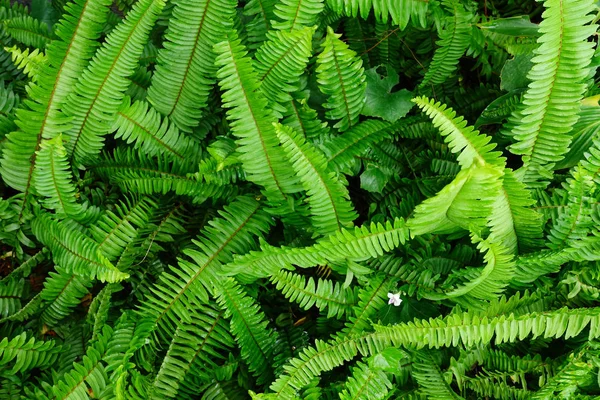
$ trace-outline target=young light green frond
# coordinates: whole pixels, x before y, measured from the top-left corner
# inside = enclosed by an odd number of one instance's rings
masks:
[[[340,120],[333,126],[341,131],[345,131],[357,124],[359,116],[365,102],[366,78],[361,59],[357,57],[355,52],[349,49],[347,44],[340,40],[341,34],[336,34],[329,26],[322,51],[317,58],[317,73],[319,88],[328,97],[328,101],[323,106],[328,109],[326,116],[332,120]]]
[[[227,40],[216,45],[215,50],[218,55],[215,63],[220,67],[218,72],[219,84],[223,92],[222,99],[224,106],[229,109],[227,114],[232,131],[238,138],[240,157],[249,180],[265,188],[268,196],[274,201],[285,200],[287,193],[293,193],[299,191],[299,185],[293,174],[293,170],[286,159],[282,149],[278,147],[278,141],[273,124],[275,120],[265,98],[259,90],[260,86],[257,75],[253,69],[252,62],[236,34],[232,32]]]
[[[472,17],[458,0],[445,0],[441,3],[451,12],[445,19],[445,25],[443,30],[439,33],[440,39],[436,44],[439,46],[436,51],[420,86],[422,88],[432,84],[437,85],[444,83],[452,74],[456,70],[459,60],[468,48],[470,41],[471,28],[470,21]]]
[[[37,49],[31,51],[28,49],[22,50],[15,45],[14,47],[4,49],[10,53],[12,61],[17,68],[23,71],[23,73],[30,77],[33,82],[36,82],[41,74],[41,69],[47,61],[47,59],[44,53]]]
[[[23,15],[10,19],[4,23],[4,30],[15,40],[26,46],[33,47],[42,50],[53,40],[53,36],[46,23],[43,22],[28,15]]]
[[[312,54],[312,37],[315,29],[307,27],[290,32],[276,31],[269,35],[267,41],[256,51],[254,66],[260,82],[260,90],[269,102],[269,106],[278,114],[286,114],[286,104],[292,101],[291,93],[299,90],[300,84],[300,78],[306,69],[309,59]]]
[[[0,343],[0,367],[5,367],[10,369],[4,371],[4,373],[12,375],[30,370],[34,368],[41,368],[53,364],[57,359],[62,349],[61,346],[56,345],[55,341],[46,341],[36,340],[32,337],[28,338],[27,333],[23,333],[12,338],[4,337]]]
[[[204,107],[206,107],[210,89],[216,82],[215,54],[212,45],[221,41],[232,26],[232,19],[235,12],[236,2],[232,0],[182,0],[175,3],[165,38],[164,47],[159,51],[156,69],[148,94],[148,100],[158,112],[167,117],[183,131],[188,132],[198,125]]]
[[[139,149],[149,156],[155,156],[164,155],[172,159],[182,161],[188,156],[194,158],[201,154],[201,150],[192,139],[183,135],[175,125],[166,117],[162,118],[148,103],[141,101],[131,103],[129,98],[126,98],[117,113],[111,131],[115,131],[115,137],[122,139],[129,144],[134,143],[134,148]]]
[[[160,368],[152,385],[152,391],[148,398],[153,399],[179,398],[178,393],[181,386],[186,386],[186,381],[195,378],[206,381],[218,366],[217,361],[226,359],[225,354],[231,350],[235,344],[229,329],[229,325],[224,318],[223,313],[216,310],[211,306],[204,306],[191,315],[191,323],[186,323],[179,325]]]
[[[423,96],[424,97],[418,97],[413,100],[432,120],[434,125],[438,128],[441,134],[453,153],[459,153],[458,158],[459,163],[463,168],[467,168],[473,164],[482,165],[488,164],[494,166],[503,168],[505,160],[498,151],[493,151],[496,146],[495,143],[491,143],[491,137],[480,133],[471,126],[467,126],[467,121],[461,116],[456,117],[456,112],[451,108],[436,101]]]
[[[513,253],[521,253],[539,248],[543,234],[542,227],[542,217],[539,212],[531,208],[535,203],[530,192],[523,183],[517,180],[512,170],[505,168],[502,180],[502,187],[494,204],[488,225],[491,231],[490,236],[492,240],[501,243]]]
[[[486,316],[482,317],[468,313],[452,314],[446,317],[398,324],[393,326],[374,326],[380,340],[390,340],[393,346],[407,346],[436,348],[452,346],[463,344],[468,347],[478,344],[489,344],[493,339],[496,344],[521,340],[528,336],[550,338],[564,337],[568,339],[577,335],[585,329],[590,328],[587,336],[591,339],[600,336],[600,308],[568,309],[566,307],[555,311],[545,312],[534,312],[518,316],[513,314],[490,318]]]
[[[335,173],[328,168],[326,159],[323,154],[290,128],[277,123],[276,128],[279,139],[293,167],[300,179],[307,193],[312,215],[312,221],[316,232],[323,235],[331,234],[343,228],[352,228],[352,222],[357,216],[351,203],[347,189],[340,181]]]
[[[348,379],[343,390],[340,394],[340,400],[353,400],[362,399],[379,400],[386,399],[389,391],[393,387],[392,383],[385,372],[369,367],[366,363],[358,362],[352,371],[352,375]]]
[[[90,228],[91,234],[98,244],[100,252],[111,261],[117,260],[122,254],[124,250],[131,241],[133,241],[139,229],[145,227],[149,221],[150,217],[159,205],[153,199],[146,197],[131,200],[127,199],[125,201],[115,205],[114,211],[108,209],[103,216]]]
[[[342,230],[322,239],[313,246],[301,248],[263,246],[262,252],[251,252],[247,255],[236,258],[234,262],[225,266],[224,270],[226,274],[235,275],[237,279],[243,282],[271,276],[283,268],[290,268],[292,264],[302,268],[308,268],[318,265],[325,265],[329,262],[337,262],[345,260],[362,261],[371,258],[376,258],[398,247],[408,239],[408,230],[403,219],[397,219],[392,222],[378,223],[373,223],[347,230]]]
[[[587,105],[582,105],[577,123],[573,126],[572,133],[572,141],[568,152],[561,161],[556,164],[556,170],[571,168],[578,164],[584,157],[585,152],[590,148],[594,141],[600,139],[600,105],[593,106]]]
[[[394,24],[399,26],[400,30],[404,30],[410,21],[417,26],[425,27],[429,8],[429,2],[420,0],[327,0],[326,4],[338,13],[354,17],[360,15],[363,19],[367,18],[372,10],[377,20],[383,22],[387,22],[390,18]]]
[[[44,212],[40,212],[32,222],[32,231],[41,242],[50,249],[55,263],[62,266],[66,273],[71,273],[89,279],[97,279],[110,282],[118,282],[129,277],[129,275],[118,270],[100,253],[98,244],[88,237],[78,234],[79,232],[69,229],[65,223],[54,219]]]
[[[159,283],[152,288],[152,294],[148,296],[141,310],[142,314],[152,319],[167,336],[175,330],[172,324],[176,324],[179,320],[190,321],[190,313],[197,303],[207,303],[214,284],[219,284],[217,277],[222,265],[232,260],[234,253],[244,254],[254,246],[255,236],[260,236],[269,229],[271,222],[269,216],[264,211],[260,210],[260,204],[249,197],[242,197],[220,212],[221,217],[211,220],[194,243],[197,249],[186,249],[184,253],[191,261],[180,259],[177,267],[172,265],[171,270],[162,274]]]
[[[3,149],[0,172],[5,182],[10,186],[27,194],[31,189],[31,179],[34,168],[36,153],[39,148],[42,138],[52,138],[67,130],[68,120],[59,111],[85,67],[85,63],[93,54],[97,46],[96,40],[100,35],[110,1],[78,0],[65,6],[65,18],[61,20],[55,30],[57,38],[48,46],[47,53],[48,61],[41,70],[36,84],[30,86],[29,92],[31,100],[27,101],[27,108],[20,108],[17,113],[17,124],[20,129],[7,136],[7,141]]]
[[[88,293],[92,283],[90,279],[65,272],[62,267],[56,266],[55,268],[57,272],[50,272],[48,277],[44,283],[44,289],[39,293],[44,303],[44,310],[41,316],[41,320],[50,327],[57,326],[61,321],[72,313],[74,308],[79,305],[83,297]]]
[[[307,281],[305,277],[294,273],[290,271],[279,271],[271,277],[271,281],[276,284],[276,289],[280,291],[289,301],[298,303],[301,308],[307,310],[315,306],[321,311],[327,311],[327,318],[340,318],[345,314],[350,313],[353,305],[356,303],[357,295],[355,291],[350,288],[344,288],[340,283],[325,279],[319,279],[315,284],[315,280],[311,277]]]
[[[358,124],[343,134],[334,138],[330,141],[324,144],[324,150],[327,156],[327,162],[330,167],[336,171],[340,172],[345,171],[355,158],[360,155],[371,147],[371,145],[390,138],[395,128],[393,124],[385,121],[370,119]]]
[[[71,218],[78,220],[82,220],[85,216],[83,208],[76,200],[77,195],[75,186],[73,183],[73,178],[67,158],[66,150],[63,146],[62,135],[60,134],[53,139],[47,140],[43,140],[40,146],[40,150],[36,151],[37,156],[33,178],[34,185],[38,194],[46,198],[41,203],[47,208],[53,210],[59,215],[63,214]]]
[[[484,261],[486,265],[477,273],[470,273],[466,276],[471,280],[444,294],[448,297],[470,309],[481,306],[482,302],[494,300],[498,298],[506,288],[514,275],[515,263],[514,258],[506,248],[499,244],[488,241],[481,241],[478,245],[479,250],[485,252]]]
[[[109,131],[129,84],[128,77],[134,73],[138,64],[138,59],[141,54],[150,31],[157,17],[164,5],[164,0],[142,0],[134,5],[124,21],[119,24],[108,36],[102,47],[97,52],[87,68],[82,74],[73,93],[69,98],[64,107],[65,114],[72,118],[72,128],[64,133],[69,139],[66,145],[68,153],[72,155],[77,162],[82,162],[85,158],[97,155],[101,150],[104,144],[104,137]]]
[[[249,369],[256,377],[259,384],[269,382],[272,376],[270,365],[277,335],[274,331],[268,328],[268,322],[264,314],[254,300],[246,294],[233,278],[229,278],[219,283],[216,290],[219,304],[225,311],[226,317],[231,317],[231,330],[241,351],[242,358],[247,362]]]
[[[415,208],[413,217],[406,222],[412,235],[421,235],[427,233],[451,233],[460,228],[477,232],[482,230],[487,224],[489,217],[492,213],[496,198],[500,195],[502,172],[497,168],[489,166],[478,167],[473,165],[467,169],[463,169],[452,182],[443,188],[437,195],[424,201]]]
[[[322,12],[324,7],[323,0],[283,0],[275,5],[274,13],[280,20],[272,22],[273,28],[280,30],[289,31],[299,30],[303,27],[311,27],[317,24],[318,15]]]
[[[585,89],[594,44],[587,39],[596,32],[597,25],[590,24],[593,18],[594,3],[590,0],[548,0],[543,3],[546,9],[538,30],[543,34],[538,40],[540,46],[534,51],[533,66],[527,77],[531,82],[524,96],[523,103],[525,107],[521,112],[522,117],[513,128],[510,134],[517,142],[510,147],[512,153],[522,156],[524,165],[518,172],[518,177],[529,186],[539,186],[551,176],[555,164],[563,158],[567,151],[571,140],[570,131],[577,120],[583,93]]]

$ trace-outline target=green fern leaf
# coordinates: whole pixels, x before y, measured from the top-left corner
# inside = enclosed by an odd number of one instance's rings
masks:
[[[223,91],[222,98],[225,107],[230,109],[228,115],[233,133],[239,138],[237,142],[239,147],[240,157],[249,180],[255,183],[265,187],[268,196],[274,201],[282,200],[287,198],[286,194],[297,192],[299,188],[296,180],[293,176],[293,170],[286,160],[282,150],[278,146],[278,140],[273,126],[274,118],[271,111],[267,108],[267,101],[259,91],[259,82],[256,74],[253,70],[251,59],[246,56],[246,51],[235,33],[231,33],[228,40],[215,45],[215,50],[218,54],[216,63],[220,68],[218,75],[220,87]]]
[[[79,0],[66,7],[66,17],[59,22],[55,32],[59,39],[53,41],[47,50],[48,61],[42,69],[36,85],[30,86],[31,99],[27,104],[27,108],[18,109],[17,122],[21,130],[9,134],[3,150],[0,171],[3,179],[10,186],[27,194],[31,191],[31,179],[34,168],[36,154],[43,138],[52,138],[67,130],[67,120],[59,110],[64,104],[67,97],[73,90],[73,86],[85,67],[85,61],[91,58],[97,46],[96,41],[100,34],[110,1],[104,0],[97,2],[90,0]]]
[[[4,24],[4,29],[13,39],[27,46],[42,50],[50,43],[53,38],[53,36],[48,27],[48,25],[41,21],[30,16],[23,15],[7,20]]]
[[[27,334],[23,333],[9,340],[6,336],[0,343],[0,367],[9,368],[5,373],[13,374],[51,365],[57,360],[61,350],[61,346],[57,346],[54,341],[36,341],[33,337],[28,339]]]
[[[290,32],[276,31],[268,36],[268,40],[256,51],[254,66],[260,83],[260,90],[266,98],[276,114],[282,114],[286,112],[286,104],[293,100],[290,94],[299,90],[301,76],[305,70],[312,52],[312,37],[315,28],[304,28]]]
[[[433,398],[443,400],[456,400],[464,398],[454,392],[442,374],[439,366],[435,361],[434,357],[427,350],[422,350],[414,353],[411,371],[412,376],[414,377],[422,392],[429,398]]]
[[[100,152],[104,144],[104,137],[110,130],[110,126],[115,117],[128,86],[128,77],[134,73],[145,42],[156,18],[164,5],[164,0],[142,0],[134,5],[132,10],[127,15],[126,19],[111,32],[82,75],[73,93],[64,106],[64,113],[72,118],[72,128],[64,134],[69,139],[66,144],[68,153],[72,155],[78,163]]]
[[[441,3],[450,11],[450,15],[446,17],[446,25],[444,29],[440,34],[440,40],[436,43],[439,47],[436,51],[420,86],[422,88],[430,84],[436,85],[444,83],[456,69],[459,61],[469,45],[471,29],[469,22],[472,16],[464,10],[464,8],[458,0],[445,0]]]
[[[270,369],[270,363],[277,334],[267,328],[268,322],[259,307],[231,277],[219,283],[217,290],[219,294],[218,301],[225,311],[226,315],[231,317],[231,330],[241,350],[242,357],[248,364],[250,370],[256,376],[258,384],[269,382],[272,376]]]
[[[50,327],[56,326],[65,318],[73,312],[73,308],[80,304],[82,298],[88,293],[93,283],[89,279],[72,274],[67,273],[63,268],[56,266],[56,272],[50,272],[49,277],[44,284],[44,289],[39,293],[45,304],[43,312],[41,316],[42,321]]]
[[[356,57],[355,52],[349,49],[347,45],[339,39],[341,35],[329,28],[322,50],[317,59],[317,72],[319,87],[322,92],[328,96],[328,101],[323,106],[328,109],[326,116],[332,120],[340,120],[333,126],[342,132],[356,125],[365,100],[366,82],[362,60]]]
[[[335,232],[343,228],[352,228],[352,222],[357,216],[350,201],[348,192],[344,185],[339,181],[335,173],[327,168],[327,162],[321,152],[306,141],[290,128],[277,123],[276,131],[284,149],[289,158],[307,193],[312,215],[312,219],[316,232],[325,235]]]
[[[32,220],[32,228],[33,232],[40,241],[49,248],[56,264],[60,265],[64,268],[66,273],[72,273],[88,279],[100,279],[101,281],[118,282],[129,277],[129,275],[120,271],[113,266],[105,257],[100,254],[98,246],[94,241],[76,231],[70,230],[65,223],[55,220],[44,212],[40,212],[36,219]]]
[[[392,383],[383,371],[373,369],[363,363],[359,362],[352,372],[352,374],[346,383],[345,388],[340,394],[340,400],[354,400],[366,398],[373,400],[379,400],[387,398],[388,392],[392,387]]]
[[[24,279],[4,279],[0,284],[0,319],[11,316],[21,309],[21,299],[24,287]]]
[[[577,120],[582,96],[586,86],[584,82],[588,74],[590,61],[593,54],[593,44],[588,41],[589,36],[595,34],[597,26],[588,24],[592,21],[593,2],[588,0],[547,0],[544,4],[546,10],[539,28],[542,35],[538,40],[540,46],[534,51],[533,66],[527,77],[532,81],[523,98],[524,109],[520,113],[521,118],[509,134],[517,140],[510,148],[512,153],[522,156],[524,165],[518,172],[518,177],[529,186],[538,186],[550,176],[555,164],[566,154],[571,140],[570,131]]]
[[[121,107],[117,112],[117,116],[110,131],[116,131],[115,137],[122,139],[129,143],[135,142],[133,147],[142,151],[149,156],[165,155],[170,158],[181,161],[187,158],[195,157],[202,152],[191,139],[182,135],[174,124],[170,123],[168,118],[161,118],[158,113],[145,102],[136,102],[131,104],[130,99],[126,98]]]
[[[356,294],[351,288],[343,288],[338,281],[335,283],[329,280],[321,279],[316,283],[312,277],[307,280],[302,276],[289,271],[280,271],[271,277],[271,281],[276,285],[276,289],[292,302],[297,302],[301,308],[307,310],[314,306],[322,311],[327,310],[327,318],[340,318],[345,314],[350,312],[351,308],[356,302]]]
[[[360,15],[364,20],[368,17],[371,11],[373,11],[377,20],[385,23],[391,18],[394,25],[398,25],[400,30],[404,30],[411,20],[417,26],[425,27],[428,13],[429,2],[418,0],[327,0],[327,5],[331,7],[334,11],[354,17]]]
[[[184,0],[176,3],[171,16],[163,48],[158,53],[157,67],[148,92],[148,100],[158,112],[167,117],[183,131],[188,132],[198,125],[203,108],[207,105],[209,91],[216,81],[215,53],[212,45],[222,40],[231,28],[236,2],[229,0]]]
[[[311,27],[316,24],[318,16],[322,11],[324,7],[323,0],[283,0],[275,6],[274,14],[280,19],[272,24],[273,28],[280,30],[294,31],[303,27]]]
[[[234,347],[234,341],[229,330],[229,326],[223,318],[223,313],[216,310],[209,306],[205,306],[191,316],[191,323],[179,325],[153,384],[153,391],[149,398],[153,399],[178,398],[179,386],[185,386],[187,381],[194,377],[204,380],[211,374],[211,370],[218,367],[217,361],[225,359],[224,352]]]
[[[152,288],[152,293],[146,300],[142,308],[141,313],[159,325],[160,332],[173,332],[176,325],[180,320],[190,321],[190,310],[194,309],[194,304],[208,302],[208,297],[213,288],[213,284],[217,284],[217,277],[222,264],[232,260],[232,252],[243,253],[249,250],[253,244],[255,235],[260,235],[268,229],[270,222],[268,217],[260,208],[259,203],[247,197],[242,197],[221,212],[221,218],[217,218],[210,222],[199,238],[194,242],[199,251],[195,249],[187,249],[183,253],[191,258],[192,262],[181,259],[177,267],[172,267],[170,271],[162,274],[159,283]]]

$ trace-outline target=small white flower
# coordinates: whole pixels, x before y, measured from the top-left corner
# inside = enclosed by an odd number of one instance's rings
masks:
[[[392,304],[395,306],[400,306],[402,300],[400,297],[400,293],[392,294],[394,293],[388,293],[388,297],[389,299],[388,304]]]

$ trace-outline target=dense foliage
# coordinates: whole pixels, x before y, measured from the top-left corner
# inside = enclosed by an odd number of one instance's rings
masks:
[[[32,0],[29,5],[0,0],[0,191],[0,399],[452,399],[583,399],[600,397],[600,104],[596,23],[600,10],[594,0],[485,0],[57,0]]]

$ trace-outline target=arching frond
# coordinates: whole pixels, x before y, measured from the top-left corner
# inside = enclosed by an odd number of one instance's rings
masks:
[[[355,17],[358,15],[366,19],[373,9],[376,19],[382,22],[387,22],[390,18],[395,25],[399,25],[401,30],[405,29],[411,20],[415,25],[419,25],[423,27],[426,25],[426,17],[428,13],[429,2],[417,0],[369,0],[365,1],[353,0],[327,0],[327,4],[334,10],[339,13],[343,13],[349,16]]]
[[[306,27],[313,27],[317,21],[318,15],[322,12],[324,5],[322,0],[284,0],[275,5],[274,13],[278,18],[279,20],[272,24],[274,29],[292,31]]]

